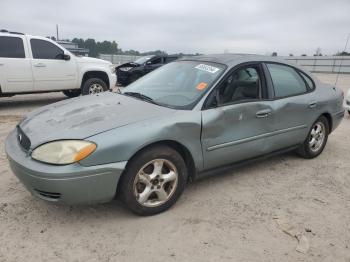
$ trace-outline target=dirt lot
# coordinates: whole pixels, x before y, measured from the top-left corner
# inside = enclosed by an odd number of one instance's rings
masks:
[[[156,216],[143,218],[134,216],[115,202],[103,205],[71,207],[53,205],[34,198],[27,192],[9,169],[6,159],[3,142],[7,134],[26,113],[36,108],[66,98],[58,93],[50,94],[18,96],[11,98],[0,98],[0,261],[212,261],[350,261],[350,119],[347,115],[338,129],[330,136],[328,144],[322,155],[313,160],[304,160],[291,153],[243,167],[228,173],[205,179],[189,185],[184,194],[176,205],[167,212]],[[295,251],[299,240],[291,235],[302,236],[302,245],[307,240],[309,248],[305,254]],[[350,76],[341,76],[339,84],[345,91],[350,85]],[[333,83],[335,75],[319,75],[322,80]]]

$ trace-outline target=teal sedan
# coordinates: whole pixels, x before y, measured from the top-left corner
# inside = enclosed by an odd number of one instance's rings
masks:
[[[33,195],[47,201],[68,204],[85,204],[107,202],[118,196],[130,210],[139,215],[152,215],[170,208],[179,198],[188,182],[208,174],[217,174],[224,169],[233,168],[239,164],[293,149],[302,157],[310,159],[318,156],[325,148],[328,136],[340,123],[344,115],[342,91],[333,86],[322,83],[308,72],[299,67],[271,57],[251,55],[238,55],[225,54],[199,56],[184,58],[168,64],[141,78],[117,93],[109,92],[66,100],[44,107],[28,114],[8,136],[5,143],[10,165],[14,173]]]

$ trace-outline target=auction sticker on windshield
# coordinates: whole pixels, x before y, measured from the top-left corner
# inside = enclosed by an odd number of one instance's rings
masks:
[[[200,64],[195,67],[195,68],[200,70],[208,72],[213,74],[220,70],[221,69],[213,66],[212,66],[204,64]]]

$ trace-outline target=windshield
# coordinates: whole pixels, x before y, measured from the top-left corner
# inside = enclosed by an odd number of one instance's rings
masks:
[[[154,55],[152,56],[144,56],[139,58],[134,61],[134,63],[140,64],[141,65],[145,63],[149,60],[154,57]]]
[[[195,61],[176,61],[168,64],[150,73],[129,85],[121,92],[125,94],[136,93],[140,96],[141,95],[158,104],[178,109],[192,109],[198,101],[207,91],[219,76],[223,73],[225,66],[220,64],[207,62]]]

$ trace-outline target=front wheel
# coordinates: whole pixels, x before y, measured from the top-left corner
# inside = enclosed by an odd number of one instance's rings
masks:
[[[187,179],[187,169],[184,161],[178,152],[171,148],[166,146],[157,146],[143,151],[131,160],[123,176],[119,185],[122,200],[131,211],[139,215],[153,215],[165,211],[175,203],[182,193],[185,187]]]
[[[327,119],[323,116],[321,116],[313,125],[309,133],[307,138],[304,142],[300,147],[298,151],[299,155],[303,157],[308,159],[316,157],[320,154],[321,154],[323,150],[326,145],[328,139],[329,129],[329,124]]]
[[[108,90],[107,84],[102,80],[98,78],[90,78],[84,82],[82,89],[82,95],[96,94],[99,93],[104,92]]]

